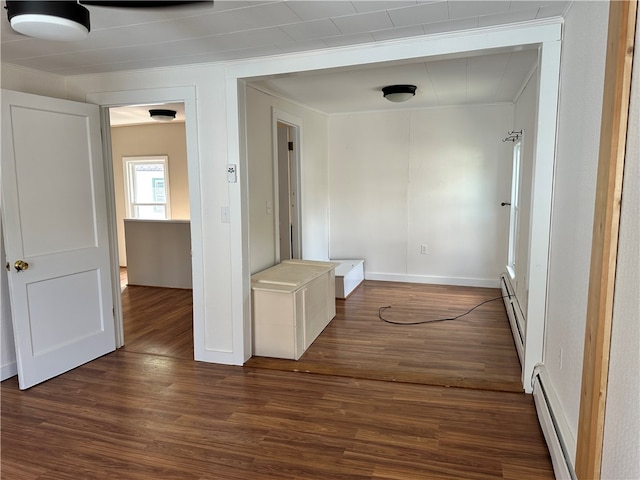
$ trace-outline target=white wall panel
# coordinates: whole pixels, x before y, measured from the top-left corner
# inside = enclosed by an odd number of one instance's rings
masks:
[[[327,118],[322,114],[259,91],[247,86],[247,136],[249,188],[250,246],[251,273],[255,273],[275,264],[274,182],[273,178],[272,109],[274,108],[300,118],[302,122],[302,133],[300,157],[301,166],[302,246],[302,254],[304,259],[321,260],[328,260],[328,201],[327,130]],[[266,202],[271,202],[271,212],[267,212]]]
[[[518,236],[518,242],[516,248],[516,277],[513,283],[518,302],[523,312],[527,312],[528,298],[528,276],[531,214],[531,199],[536,136],[538,85],[538,73],[534,72],[515,104],[514,109],[514,119],[513,130],[518,131],[523,130],[522,144],[520,196],[520,216]]]
[[[576,437],[578,421],[591,246],[603,89],[608,14],[608,2],[574,2],[566,18],[562,56],[557,148],[552,224],[544,361],[570,427]]]
[[[330,244],[330,258],[365,258],[365,269],[374,272],[406,274],[407,202],[407,184],[409,176],[409,161],[410,129],[409,116],[405,113],[380,113],[329,117],[329,122],[331,239]]]
[[[330,117],[331,258],[364,258],[366,273],[413,281],[479,285],[498,285],[498,278],[506,262],[508,234],[508,211],[499,205],[510,197],[511,147],[501,141],[513,125],[512,105],[499,106],[418,110],[338,116]],[[421,244],[427,245],[427,255],[421,253]]]
[[[0,381],[17,374],[16,355],[13,331],[9,293],[8,284],[8,276],[5,269],[0,269],[0,369]],[[4,265],[7,260],[4,247],[4,239],[2,229],[2,223],[0,218],[0,265]]]

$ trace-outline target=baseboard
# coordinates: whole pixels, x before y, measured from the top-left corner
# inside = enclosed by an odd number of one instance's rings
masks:
[[[17,366],[16,362],[12,362],[12,363],[5,365],[2,366],[0,370],[0,381],[3,381],[16,375],[17,375]]]
[[[502,274],[500,279],[501,288],[503,296],[503,301],[511,329],[513,338],[521,365],[523,364],[524,346],[524,332],[525,318],[518,301],[509,277],[507,274]]]
[[[414,275],[391,274],[371,272],[365,272],[365,279],[370,280],[397,282],[447,285],[493,288],[500,288],[500,281],[494,278],[486,279],[458,277],[444,277],[436,276]]]
[[[559,480],[576,480],[575,469],[574,471],[576,444],[575,437],[571,431],[545,366],[541,364],[534,368],[533,396],[539,421],[549,450],[554,470],[555,478]]]

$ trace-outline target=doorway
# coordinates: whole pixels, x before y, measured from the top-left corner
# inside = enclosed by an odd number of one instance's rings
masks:
[[[276,216],[274,215],[276,238],[276,263],[286,260],[302,258],[301,210],[300,201],[301,197],[300,164],[300,120],[283,112],[274,110],[273,126],[274,136],[274,195]]]
[[[109,108],[110,137],[116,230],[121,287],[122,323],[123,342],[126,349],[134,352],[188,358],[193,358],[192,270],[191,259],[190,210],[184,106],[181,101],[158,105],[117,106]],[[159,108],[174,114],[157,121],[149,114]]]
[[[203,262],[201,206],[199,176],[197,122],[195,107],[195,87],[187,87],[166,88],[94,93],[86,95],[88,102],[101,106],[103,125],[110,125],[109,109],[115,107],[141,105],[154,105],[172,103],[181,103],[184,107],[184,123],[188,189],[188,198],[191,236],[190,240],[192,275],[192,304],[193,358],[202,360],[205,349],[204,330],[204,280],[201,266]],[[122,347],[124,343],[123,309],[121,293],[117,227],[115,207],[116,195],[114,185],[111,144],[111,129],[105,127],[102,132],[104,151],[109,230],[110,256],[112,260],[112,296],[114,304],[114,319],[116,330],[116,348]]]

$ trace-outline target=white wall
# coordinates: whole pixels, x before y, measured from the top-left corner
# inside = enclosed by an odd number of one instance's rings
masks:
[[[111,127],[112,153],[114,172],[114,185],[116,200],[116,217],[118,228],[118,246],[120,266],[126,266],[126,255],[124,225],[123,220],[126,216],[126,198],[124,178],[123,156],[168,155],[171,213],[171,218],[177,220],[188,220],[190,216],[187,165],[185,127],[184,122],[166,123]]]
[[[528,272],[530,239],[531,201],[537,118],[538,74],[536,70],[532,75],[514,105],[514,122],[512,130],[517,131],[523,130],[523,136],[521,142],[521,171],[519,221],[516,246],[516,263],[514,285],[516,297],[523,313],[527,313],[528,297]]]
[[[298,118],[302,121],[302,137],[300,154],[302,202],[302,255],[304,259],[328,260],[328,178],[327,155],[327,117],[317,112],[264,93],[248,86],[246,90],[246,116],[249,187],[249,229],[251,273],[257,272],[275,264],[275,225],[274,221],[275,207],[267,214],[266,201],[274,205],[272,114],[273,107]]]
[[[16,356],[11,315],[11,311],[8,286],[8,276],[5,269],[1,267],[0,272],[0,368],[0,380],[4,380],[17,374]],[[4,266],[7,260],[5,251],[1,219],[0,221],[0,266]]]
[[[538,25],[523,25],[462,33],[454,35],[438,35],[373,45],[356,46],[331,50],[233,62],[223,65],[183,66],[163,69],[70,77],[65,78],[65,94],[69,99],[85,101],[89,95],[93,98],[123,95],[135,103],[131,93],[145,96],[146,92],[186,89],[198,96],[191,105],[194,122],[187,122],[187,131],[194,125],[195,153],[190,158],[190,173],[197,185],[198,211],[194,212],[194,198],[191,203],[191,221],[198,231],[193,233],[194,242],[201,251],[201,259],[196,265],[201,277],[194,285],[194,332],[196,340],[196,359],[224,363],[242,363],[250,351],[250,292],[248,256],[248,208],[247,177],[244,147],[239,141],[238,132],[244,128],[244,116],[238,109],[238,104],[243,102],[243,92],[237,98],[238,79],[257,76],[407,59],[541,42],[552,52],[559,33],[559,24],[546,22]],[[227,183],[226,170],[229,163],[238,164],[240,182]],[[221,222],[220,209],[224,206],[231,206],[231,224]],[[496,136],[498,143],[512,124],[510,119]],[[316,172],[306,172],[308,180],[312,181]],[[504,196],[494,198],[497,209]],[[321,232],[321,221],[312,227]],[[196,287],[201,289],[201,299],[196,293]],[[543,73],[550,85],[554,81]],[[546,64],[554,63],[552,54]],[[504,266],[504,257],[499,263]]]
[[[194,330],[196,358],[200,360],[224,363],[242,364],[244,352],[237,346],[238,336],[233,333],[232,295],[231,224],[221,222],[221,206],[230,206],[230,189],[240,189],[239,184],[228,184],[226,176],[228,159],[226,114],[227,108],[225,70],[223,66],[191,66],[159,70],[73,77],[67,79],[69,97],[83,102],[88,94],[160,89],[175,87],[194,86],[197,92],[196,117],[197,155],[189,160],[194,162],[198,175],[192,179],[198,185],[200,210],[195,211],[192,198],[191,205],[192,238],[202,249],[202,261],[194,267],[194,276],[197,267],[203,278],[202,285],[194,285]],[[232,221],[240,215],[240,211],[231,211]]]
[[[366,278],[388,280],[484,286],[498,286],[498,279],[506,264],[509,212],[499,202],[509,201],[511,174],[511,144],[501,142],[513,125],[513,105],[494,106],[446,108],[367,113],[331,116],[329,120],[331,251],[331,258],[364,258]],[[427,244],[428,254],[421,254],[421,244]]]
[[[58,98],[66,99],[66,82],[65,77],[7,64],[2,64],[0,71],[1,84],[2,88],[21,92]]]
[[[601,475],[603,479],[640,479],[640,374],[640,316],[640,167],[640,53],[640,29],[637,22],[636,31],[631,100],[624,178],[614,304],[604,438],[603,459]]]
[[[608,14],[608,2],[574,2],[566,17],[562,58],[555,182],[552,219],[552,227],[544,361],[563,411],[553,413],[565,416],[575,438],[578,423],[591,246],[602,103]],[[569,447],[575,451],[575,444]]]

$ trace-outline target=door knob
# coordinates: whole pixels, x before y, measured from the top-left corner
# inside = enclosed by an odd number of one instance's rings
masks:
[[[29,269],[29,264],[26,262],[22,260],[18,260],[14,263],[14,267],[18,273],[19,272]]]

